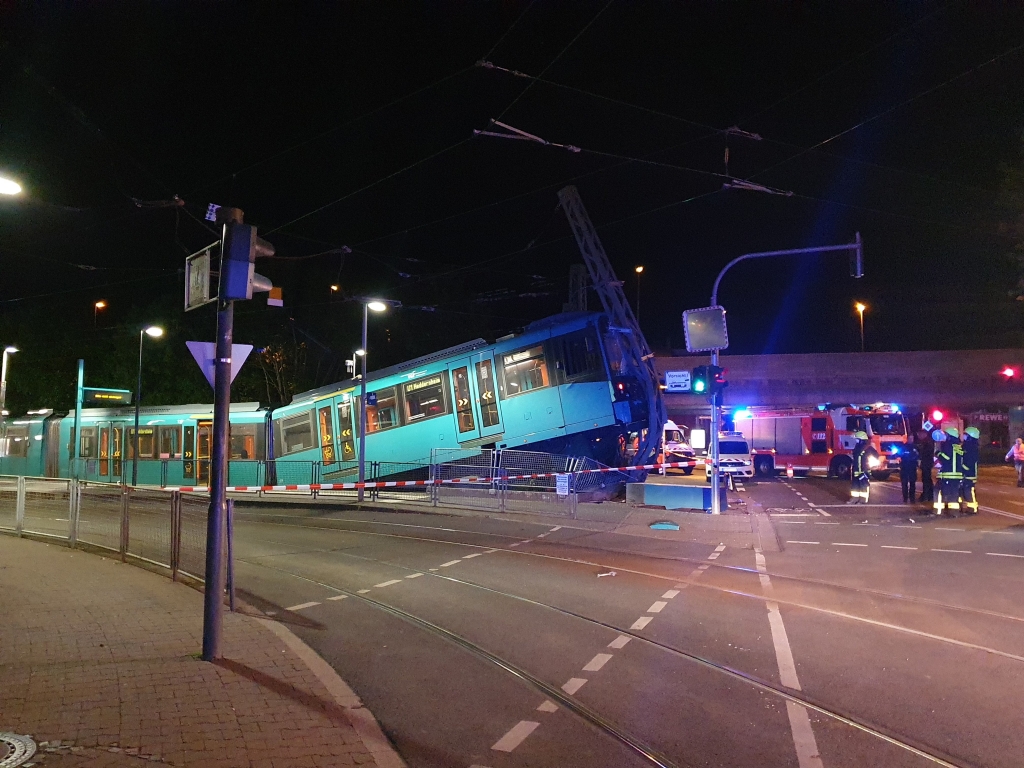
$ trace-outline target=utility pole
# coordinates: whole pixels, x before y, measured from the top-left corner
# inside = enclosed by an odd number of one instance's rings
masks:
[[[850,277],[859,278],[863,277],[863,247],[861,235],[857,232],[853,243],[841,245],[802,248],[750,253],[739,256],[732,260],[720,271],[714,283],[711,296],[711,307],[717,307],[718,291],[721,281],[728,270],[740,262],[748,259],[759,258],[817,254],[845,251],[850,255]],[[712,462],[711,481],[712,492],[711,507],[712,514],[721,514],[720,493],[719,444],[718,435],[721,423],[720,400],[719,392],[714,390],[711,402],[711,458]],[[713,349],[711,353],[711,365],[718,367],[720,349]]]

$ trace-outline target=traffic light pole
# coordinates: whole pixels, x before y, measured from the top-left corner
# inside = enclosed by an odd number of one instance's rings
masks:
[[[213,661],[221,657],[222,623],[226,569],[224,556],[227,512],[226,488],[227,484],[229,451],[229,424],[231,377],[231,359],[233,339],[233,300],[218,299],[214,389],[215,396],[210,475],[210,503],[208,517],[204,600],[203,661]],[[222,268],[218,296],[224,296],[224,277],[227,271]],[[222,243],[226,243],[231,222],[225,222],[223,226]],[[236,220],[241,223],[241,211],[237,211]]]
[[[838,245],[748,253],[735,258],[720,271],[713,285],[710,307],[718,307],[717,295],[720,284],[726,272],[740,262],[748,259],[757,258],[816,254],[841,251],[850,252],[850,271],[852,277],[859,278],[863,276],[863,246],[860,233],[857,232],[853,243]],[[711,389],[711,462],[711,485],[712,491],[711,514],[721,514],[720,490],[719,449],[719,436],[721,417],[720,389],[712,384]],[[711,364],[717,367],[719,363],[719,348],[711,351]]]

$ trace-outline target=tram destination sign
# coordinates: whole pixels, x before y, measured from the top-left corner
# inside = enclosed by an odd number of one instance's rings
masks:
[[[132,392],[129,390],[83,387],[82,394],[82,404],[85,406],[113,406],[130,405],[132,401]]]

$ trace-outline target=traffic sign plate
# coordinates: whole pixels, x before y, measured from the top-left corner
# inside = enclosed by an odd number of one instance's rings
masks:
[[[211,267],[215,250],[221,241],[217,241],[185,259],[185,311],[189,311],[216,300],[215,291],[211,284]]]
[[[186,345],[212,387],[214,387],[216,360],[216,344],[211,342],[186,341]],[[230,361],[231,369],[231,380],[234,380],[253,348],[253,345],[233,344]]]
[[[691,371],[686,370],[682,371],[666,371],[665,376],[666,392],[672,393],[687,392],[691,392]]]

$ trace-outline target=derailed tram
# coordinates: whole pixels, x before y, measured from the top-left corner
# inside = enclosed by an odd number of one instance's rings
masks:
[[[629,341],[622,330],[612,327],[606,314],[581,312],[547,317],[493,343],[479,339],[367,375],[366,462],[379,462],[378,477],[430,465],[435,448],[465,452],[511,448],[591,458],[609,466],[622,465],[629,436],[647,430],[652,407],[644,384],[628,361]],[[359,450],[360,380],[348,380],[297,395],[287,406],[268,409],[254,402],[231,405],[229,485],[350,481],[355,476]],[[148,407],[140,409],[138,479],[140,485],[200,485],[208,482],[212,444],[212,404]],[[74,442],[74,417],[42,409],[8,423],[7,435],[0,446],[0,474],[52,477],[70,477]],[[92,481],[121,482],[130,477],[134,456],[134,407],[82,409],[79,478]]]

